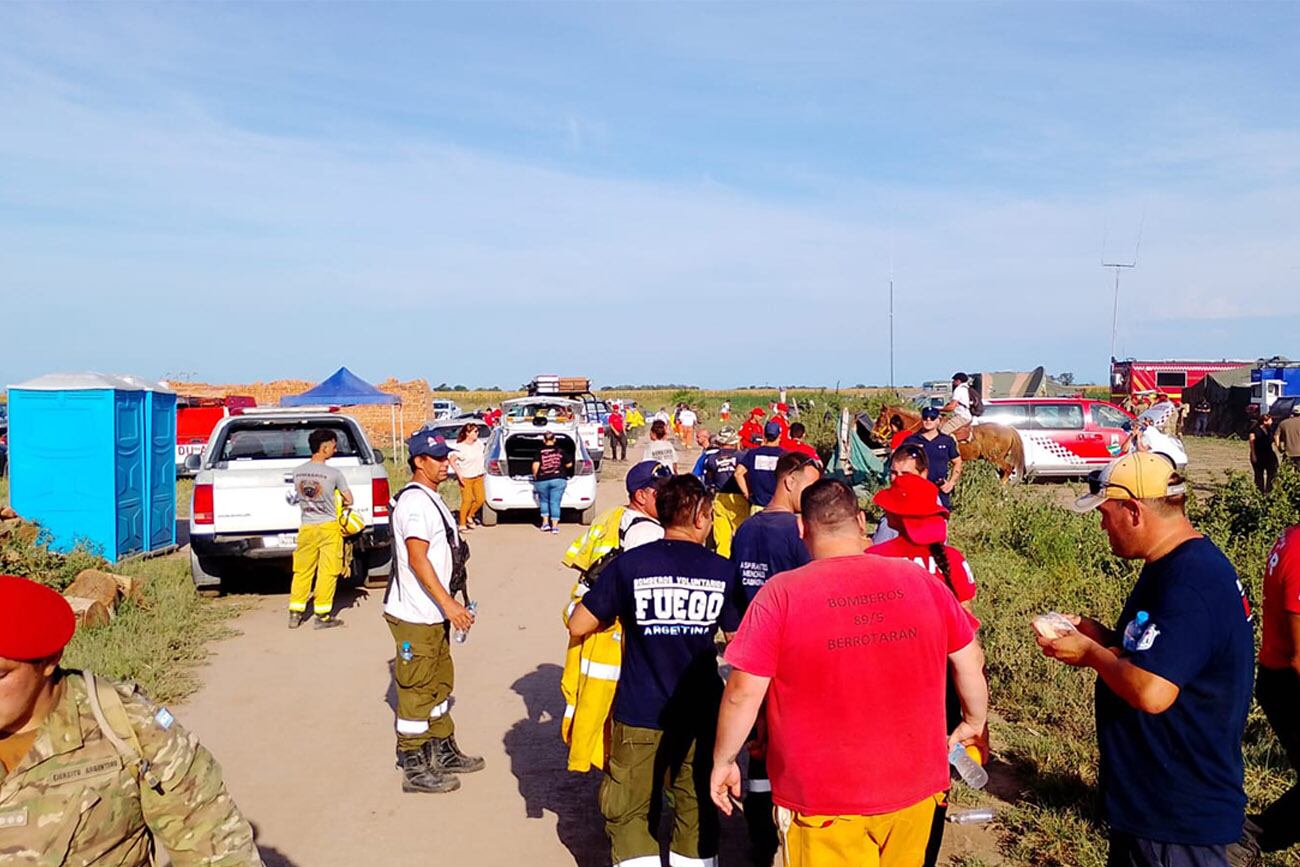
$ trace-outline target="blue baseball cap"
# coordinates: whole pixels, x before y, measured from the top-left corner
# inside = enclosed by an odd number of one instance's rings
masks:
[[[940,418],[940,410],[934,407],[926,407],[922,409],[920,414],[922,419],[929,419],[931,420]]]
[[[764,434],[766,439],[772,439],[781,435],[782,431],[781,425],[775,421],[769,421],[764,427]]]
[[[430,433],[418,433],[407,440],[408,453],[411,457],[422,456],[428,456],[438,460],[443,460],[447,459],[452,450],[443,437],[434,435]]]
[[[657,488],[673,476],[670,468],[654,460],[647,460],[639,463],[630,468],[626,477],[626,488],[629,495],[645,488]]]

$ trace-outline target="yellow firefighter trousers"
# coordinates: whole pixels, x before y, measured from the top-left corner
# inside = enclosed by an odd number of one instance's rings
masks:
[[[714,522],[712,531],[717,553],[724,558],[730,558],[731,543],[736,531],[742,522],[749,516],[750,506],[744,496],[738,493],[720,493],[715,496],[713,510]]]
[[[299,530],[293,560],[294,572],[290,595],[289,608],[290,612],[305,612],[315,578],[314,614],[327,615],[332,612],[336,586],[343,569],[343,538],[341,528],[336,520],[314,524],[303,524]]]

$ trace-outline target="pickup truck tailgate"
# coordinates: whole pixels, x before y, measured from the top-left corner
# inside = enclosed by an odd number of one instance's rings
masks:
[[[300,524],[300,511],[296,503],[292,481],[293,469],[301,464],[301,460],[231,460],[222,471],[215,474],[213,484],[214,532],[220,534],[249,533],[264,533],[296,530]],[[352,492],[355,510],[363,516],[367,525],[373,524],[370,468],[361,464],[357,458],[335,458],[328,464],[341,470]]]

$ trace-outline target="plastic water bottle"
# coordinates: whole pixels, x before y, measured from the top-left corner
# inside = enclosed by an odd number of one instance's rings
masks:
[[[1126,651],[1137,652],[1141,639],[1146,631],[1149,620],[1149,613],[1145,611],[1138,611],[1134,619],[1126,626],[1123,639],[1123,646]]]
[[[981,808],[947,814],[947,821],[957,824],[973,824],[986,823],[992,821],[995,817],[995,810],[992,808]]]
[[[457,643],[465,643],[469,632],[458,629],[453,629],[453,640]],[[467,607],[472,617],[477,613],[477,602],[470,602]]]
[[[988,775],[984,768],[970,756],[962,744],[958,743],[953,745],[948,756],[949,762],[957,771],[963,781],[973,789],[981,789],[988,783]]]
[[[404,641],[401,645],[399,653],[400,657],[403,661],[410,662],[413,658],[413,652],[412,647],[409,641]]]

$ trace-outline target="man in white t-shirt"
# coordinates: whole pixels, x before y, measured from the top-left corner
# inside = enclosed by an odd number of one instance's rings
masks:
[[[392,511],[395,559],[393,574],[384,598],[384,616],[396,644],[394,675],[397,687],[397,751],[403,775],[402,791],[433,793],[451,792],[461,785],[453,774],[483,770],[484,759],[463,754],[456,744],[449,704],[454,680],[449,630],[469,631],[475,615],[451,596],[450,586],[455,565],[453,547],[461,545],[456,520],[436,490],[446,478],[450,448],[441,437],[419,433],[407,442],[413,482],[397,493]]]
[[[950,400],[941,410],[950,414],[939,428],[940,432],[951,435],[956,431],[971,424],[973,419],[971,408],[972,401],[968,375],[963,372],[958,372],[953,375],[952,384],[952,392]]]
[[[694,442],[694,429],[698,421],[697,414],[688,407],[683,406],[678,415],[678,423],[680,430],[680,435],[683,446],[686,451],[690,451],[691,447]]]
[[[668,425],[661,420],[657,419],[651,425],[649,439],[642,454],[642,461],[655,461],[669,468],[673,474],[677,474],[677,456],[676,451],[668,437]]]

